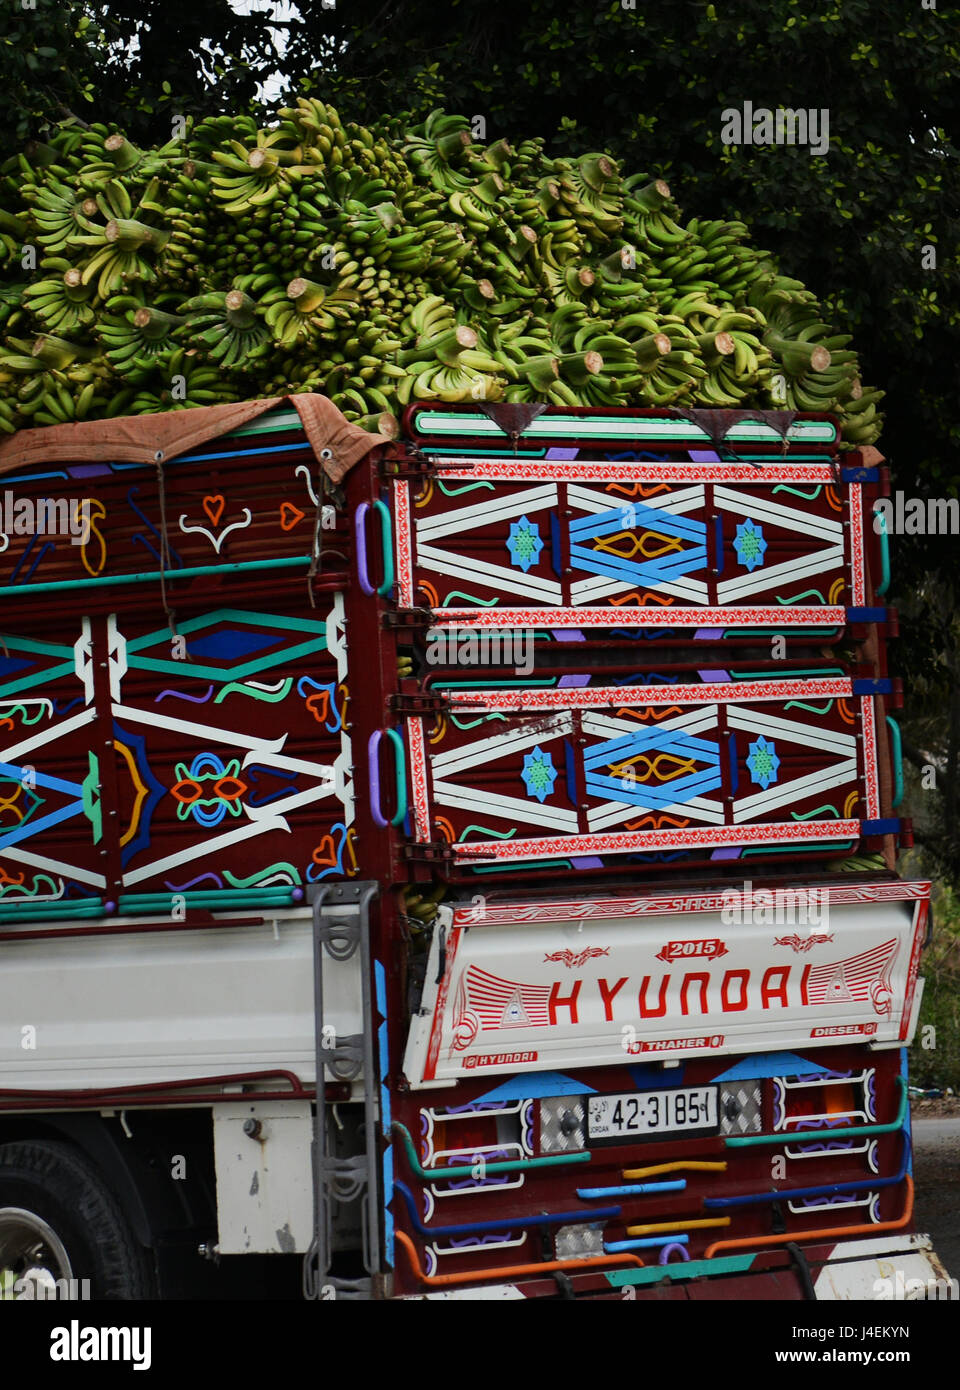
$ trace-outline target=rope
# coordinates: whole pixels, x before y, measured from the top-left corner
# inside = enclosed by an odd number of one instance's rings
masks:
[[[155,457],[156,466],[161,529],[160,546],[160,580],[162,604],[171,634],[175,639],[178,635],[176,628],[176,612],[169,606],[166,590],[166,573],[170,566],[170,552],[167,528],[165,486],[165,476],[163,468],[163,451],[158,451]]]
[[[307,575],[307,585],[309,601],[312,608],[316,608],[316,600],[313,588],[313,582],[317,574],[321,570],[322,552],[322,529],[323,509],[327,492],[327,468],[321,463],[317,491],[310,565]],[[332,453],[328,450],[323,450],[322,457],[326,455],[328,460],[332,460]]]

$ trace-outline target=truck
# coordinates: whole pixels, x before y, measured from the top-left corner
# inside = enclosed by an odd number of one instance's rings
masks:
[[[323,396],[301,396],[20,432],[0,448],[0,1286],[5,1297],[513,1300],[869,1300],[891,1268],[922,1282],[944,1277],[929,1237],[914,1229],[907,1061],[922,995],[919,958],[931,931],[930,884],[897,876],[897,850],[909,846],[896,711],[903,689],[887,668],[889,540],[873,516],[890,483],[876,449],[843,452],[831,417],[755,412],[411,405],[396,439],[354,427]]]

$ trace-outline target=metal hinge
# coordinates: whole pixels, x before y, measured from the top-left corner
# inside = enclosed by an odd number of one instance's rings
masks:
[[[428,608],[404,608],[385,611],[382,615],[382,623],[384,627],[391,629],[412,630],[431,626],[434,621],[434,612]]]
[[[391,711],[401,716],[436,715],[449,712],[450,706],[446,696],[437,692],[429,691],[406,694],[396,694],[389,697],[388,706]]]
[[[421,842],[404,844],[402,848],[403,858],[410,860],[420,860],[428,862],[452,862],[454,858],[453,849],[445,840],[437,842]]]

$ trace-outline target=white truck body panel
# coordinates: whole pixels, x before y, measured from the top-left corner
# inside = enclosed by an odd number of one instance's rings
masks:
[[[154,931],[143,930],[143,923],[127,918],[130,933],[0,941],[0,1088],[36,1090],[106,1089],[277,1069],[291,1070],[306,1085],[315,1081],[314,1004],[311,913],[300,907],[264,919],[263,924]],[[339,1038],[362,1030],[359,955],[344,964],[327,957],[324,964],[324,1019]]]

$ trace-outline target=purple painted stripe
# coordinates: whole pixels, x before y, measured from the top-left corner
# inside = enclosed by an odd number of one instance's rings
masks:
[[[703,681],[713,683],[730,683],[730,675],[728,671],[721,669],[702,669],[697,672]]]
[[[714,641],[722,639],[724,631],[722,628],[703,628],[697,630],[694,636],[694,640]]]
[[[562,447],[554,447],[547,450],[546,455],[546,460],[575,460],[580,452],[578,448]]]

